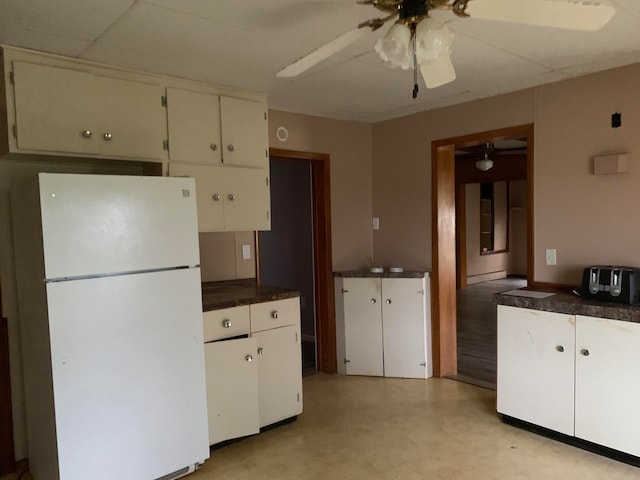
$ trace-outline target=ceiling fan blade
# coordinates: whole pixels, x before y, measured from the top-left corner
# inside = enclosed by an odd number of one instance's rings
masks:
[[[436,60],[420,63],[420,70],[426,85],[427,89],[433,89],[451,82],[456,79],[456,74],[449,53],[440,55]]]
[[[466,12],[473,18],[502,21],[585,31],[596,31],[605,26],[612,18],[616,11],[614,7],[596,2],[583,0],[471,0],[468,5]]]
[[[367,34],[370,30],[358,27],[338,37],[326,44],[322,46],[283,69],[276,74],[277,77],[293,77],[302,73],[350,45],[360,38]]]

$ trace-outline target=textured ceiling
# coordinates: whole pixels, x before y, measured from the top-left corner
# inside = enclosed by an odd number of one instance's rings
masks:
[[[270,108],[333,118],[373,122],[565,79],[640,61],[640,0],[600,0],[616,7],[618,12],[604,30],[588,33],[454,17],[450,12],[436,12],[432,15],[447,23],[455,34],[452,58],[458,77],[453,83],[431,90],[421,87],[418,99],[411,99],[413,77],[411,72],[391,69],[383,65],[373,50],[374,43],[387,29],[370,33],[343,51],[295,78],[283,79],[274,76],[282,68],[367,19],[380,16],[378,11],[350,0],[137,0],[0,0],[0,43],[47,51],[63,55],[268,93]]]

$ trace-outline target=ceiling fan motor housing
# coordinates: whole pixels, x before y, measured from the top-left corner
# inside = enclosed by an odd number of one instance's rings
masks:
[[[404,0],[402,4],[399,9],[399,19],[404,20],[414,18],[419,18],[427,15],[428,11],[427,0]]]

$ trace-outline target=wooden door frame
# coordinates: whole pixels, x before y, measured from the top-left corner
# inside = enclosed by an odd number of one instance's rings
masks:
[[[433,363],[435,376],[453,376],[457,374],[456,301],[456,261],[460,261],[456,252],[456,219],[455,148],[475,145],[489,139],[496,140],[517,137],[527,137],[527,195],[528,199],[527,218],[527,280],[530,285],[534,283],[534,180],[533,176],[534,140],[534,124],[527,124],[518,126],[432,141],[432,265],[433,271],[432,296]]]
[[[16,469],[14,444],[13,433],[13,425],[11,395],[9,353],[8,334],[8,327],[7,320],[2,313],[1,295],[0,291],[0,423],[3,427],[0,430],[0,474],[14,472]]]
[[[313,230],[315,311],[317,362],[317,370],[326,373],[337,373],[335,306],[332,260],[331,231],[330,176],[330,155],[326,154],[270,148],[269,153],[270,158],[276,158],[281,160],[306,162],[311,164],[312,188],[312,212]]]

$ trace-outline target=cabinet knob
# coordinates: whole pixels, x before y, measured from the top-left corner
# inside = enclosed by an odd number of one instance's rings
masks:
[[[391,299],[387,299],[386,302],[387,304],[391,304],[392,303]]]
[[[233,152],[235,149],[233,144],[229,144],[227,147],[228,151]]]
[[[245,359],[248,362],[252,362],[253,360],[253,356],[251,355],[247,355],[246,354]]]
[[[212,198],[214,201],[218,201],[222,198],[221,197],[218,193],[214,193],[216,194],[213,194]]]
[[[82,131],[82,136],[85,138],[91,138],[92,136],[92,131],[90,130],[84,130],[86,131]]]
[[[274,319],[278,319],[280,316],[278,311],[274,311],[271,313],[271,317]]]
[[[222,324],[224,328],[230,328],[232,324],[231,321],[232,320],[226,319],[222,322]]]
[[[217,144],[213,143],[210,146],[211,150],[213,151],[217,151]]]
[[[565,351],[564,347],[561,345],[560,345],[556,347],[556,350],[561,353]]]
[[[260,348],[258,348],[257,352],[260,356],[261,355],[264,353],[264,350],[261,346]]]
[[[229,193],[228,198],[230,201],[234,201],[236,197],[235,196],[234,194],[230,194]]]
[[[590,354],[589,350],[587,349],[583,349],[579,352],[584,356],[589,356]]]
[[[112,139],[112,134],[107,132],[103,135],[105,141],[111,141]]]
[[[378,301],[374,298],[372,298],[371,301],[372,304],[374,304]]]

